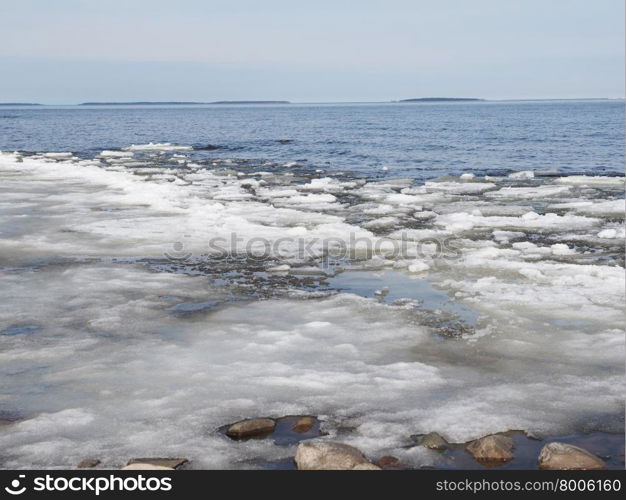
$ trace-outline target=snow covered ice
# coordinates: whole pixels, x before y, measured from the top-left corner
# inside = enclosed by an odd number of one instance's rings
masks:
[[[247,417],[307,414],[320,416],[325,431],[373,456],[394,455],[415,466],[436,465],[441,456],[425,451],[406,452],[412,434],[438,432],[450,442],[463,442],[492,433],[518,429],[541,437],[588,431],[623,432],[624,377],[624,177],[542,177],[530,172],[486,179],[478,173],[419,183],[409,179],[368,180],[297,171],[296,161],[258,173],[232,159],[209,167],[179,158],[191,146],[155,143],[102,152],[87,160],[65,153],[30,155],[0,152],[0,372],[2,392],[0,419],[15,421],[0,434],[0,466],[22,468],[73,467],[85,457],[98,457],[105,467],[118,467],[134,456],[185,456],[198,468],[250,468],[258,462],[292,457],[295,449],[264,440],[234,444],[217,431],[223,425]],[[430,307],[428,295],[395,296],[393,275],[428,285],[444,297],[441,307]],[[358,271],[380,278],[373,290],[333,287],[329,277]],[[449,314],[445,300],[474,313],[472,325],[462,315],[453,319],[459,330],[452,335],[431,318]],[[417,250],[417,242],[446,241],[455,254]],[[266,246],[273,248],[264,261],[243,258],[242,249]],[[327,256],[329,240],[349,251],[334,261]],[[230,261],[208,244],[217,239],[230,251]],[[405,252],[392,252],[398,242],[412,242]],[[363,245],[366,240],[384,251],[379,255]],[[301,244],[309,246],[310,254],[301,255]],[[374,292],[388,286],[390,295]]]

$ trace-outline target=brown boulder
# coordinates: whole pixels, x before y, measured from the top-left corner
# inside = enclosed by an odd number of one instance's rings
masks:
[[[376,462],[377,466],[384,469],[387,468],[397,468],[402,466],[401,461],[397,457],[391,456],[384,456]]]
[[[266,437],[274,431],[276,425],[274,419],[264,418],[260,418],[258,419],[252,419],[240,421],[233,424],[228,427],[226,434],[233,439],[261,438]]]
[[[553,442],[544,446],[540,453],[538,460],[539,468],[547,470],[599,470],[606,469],[606,465],[601,459],[581,448],[571,445],[557,442]]]
[[[356,448],[342,443],[318,440],[302,441],[298,446],[296,453],[295,460],[299,470],[380,470],[380,468],[368,461],[366,457]]]
[[[120,470],[175,470],[170,467],[166,467],[152,464],[142,463],[137,462],[126,466]]]
[[[514,444],[511,437],[500,435],[490,435],[472,442],[466,447],[467,451],[471,453],[477,461],[489,464],[505,463],[513,459],[512,449]]]
[[[299,434],[305,434],[309,432],[313,427],[315,423],[316,419],[313,417],[305,416],[299,418],[295,423],[292,428],[293,431]]]

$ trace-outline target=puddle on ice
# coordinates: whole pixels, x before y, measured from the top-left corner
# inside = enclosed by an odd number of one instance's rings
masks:
[[[214,309],[218,306],[219,302],[217,301],[205,301],[201,302],[182,302],[171,307],[168,310],[175,314],[181,315],[197,313],[209,311]]]
[[[258,436],[241,439],[224,438],[236,441],[243,442],[251,440],[263,440],[267,439],[279,446],[289,446],[296,445],[301,441],[322,436],[324,434],[321,430],[321,423],[315,416],[287,416],[275,419],[275,427],[273,431]],[[225,436],[227,430],[230,425],[225,425],[219,429],[219,433]],[[305,425],[301,424],[303,417],[310,421]]]
[[[326,280],[330,288],[345,293],[353,293],[364,297],[375,298],[385,303],[390,304],[407,299],[418,301],[423,309],[434,311],[442,311],[452,314],[470,327],[475,327],[479,314],[470,308],[451,299],[448,294],[436,289],[429,280],[411,276],[390,270],[379,272],[349,271],[338,274]],[[429,278],[436,279],[432,274]]]
[[[0,330],[0,335],[6,335],[10,336],[15,335],[30,334],[35,332],[41,328],[40,326],[36,325],[18,325],[12,326],[1,331]]]

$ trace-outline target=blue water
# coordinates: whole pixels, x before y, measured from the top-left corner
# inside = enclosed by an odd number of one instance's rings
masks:
[[[386,175],[426,179],[465,172],[505,173],[516,170],[556,170],[563,173],[624,173],[624,101],[560,101],[556,102],[490,102],[478,103],[279,105],[177,106],[38,107],[0,108],[0,150],[19,150],[36,152],[67,151],[90,157],[105,149],[117,149],[133,143],[167,142],[198,147],[210,145],[218,149],[193,151],[194,160],[232,158],[254,163],[298,161],[306,167],[350,172],[356,175],[375,176],[388,167]]]

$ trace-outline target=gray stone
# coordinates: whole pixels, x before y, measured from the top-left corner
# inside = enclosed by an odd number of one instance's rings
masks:
[[[424,447],[430,449],[441,451],[448,449],[448,444],[446,440],[438,434],[434,432],[428,434],[423,436],[419,442],[419,445]]]
[[[538,460],[539,468],[547,470],[599,470],[606,469],[606,465],[601,459],[581,448],[571,445],[557,442],[553,442],[544,446],[540,453]]]
[[[477,440],[470,443],[466,448],[474,457],[477,461],[490,463],[507,462],[513,459],[512,449],[514,444],[511,437],[500,435],[490,435]]]
[[[273,432],[275,428],[275,422],[273,419],[265,418],[261,418],[257,419],[252,419],[240,421],[233,424],[227,429],[226,434],[233,439],[260,438],[265,437]]]
[[[310,440],[299,443],[296,453],[295,460],[299,470],[380,470],[380,468],[368,461],[366,457],[356,448],[345,444],[320,440]]]

